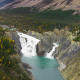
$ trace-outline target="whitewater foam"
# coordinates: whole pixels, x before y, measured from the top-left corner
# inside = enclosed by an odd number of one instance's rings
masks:
[[[47,56],[45,57],[53,59],[54,58],[53,54],[54,56],[54,52],[56,48],[56,47],[60,46],[56,43],[53,43],[53,47],[51,51],[45,55]]]
[[[22,48],[21,51],[22,52],[24,56],[28,57],[37,56],[36,49],[36,47],[38,43],[40,40],[33,37],[20,32],[17,32],[17,34],[18,34],[20,38],[19,38],[21,45]],[[53,43],[53,47],[51,51],[48,53],[47,52],[45,57],[48,58],[53,59],[54,57],[53,58],[54,52],[56,48],[56,47],[60,46],[56,43]]]
[[[37,44],[40,40],[33,37],[25,34],[23,33],[17,32],[17,34],[18,34],[20,38],[19,38],[21,45],[22,48],[21,51],[22,52],[24,56],[28,57],[37,56],[36,50],[36,46]]]

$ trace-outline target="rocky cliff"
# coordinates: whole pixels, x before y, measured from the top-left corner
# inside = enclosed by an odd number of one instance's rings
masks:
[[[75,42],[73,41],[73,37],[72,33],[67,30],[68,29],[64,29],[60,30],[56,29],[52,32],[50,31],[51,32],[46,32],[42,34],[31,31],[28,31],[27,34],[32,36],[41,40],[38,44],[37,47],[37,52],[39,56],[43,56],[45,54],[43,53],[49,52],[52,48],[53,44],[52,46],[52,43],[58,43],[59,45],[59,46],[57,49],[56,47],[55,56],[58,61],[60,65],[59,69],[64,78],[64,79],[69,80],[79,80],[80,78],[79,73],[80,75],[80,67],[79,69],[80,64],[79,63],[80,59],[79,54],[80,56],[80,42]]]
[[[48,53],[52,48],[53,47],[53,43],[58,43],[61,46],[62,45],[63,46],[62,49],[64,49],[67,48],[71,44],[70,39],[68,37],[70,34],[66,33],[67,31],[66,30],[58,30],[58,29],[55,29],[53,32],[50,31],[49,32],[45,32],[42,34],[33,31],[28,31],[27,34],[30,35],[36,38],[40,39],[40,42],[38,43],[37,48],[38,49],[38,52],[44,52],[44,53]],[[63,45],[62,44],[63,44]]]

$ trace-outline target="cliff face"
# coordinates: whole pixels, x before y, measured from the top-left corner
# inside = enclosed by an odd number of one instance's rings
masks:
[[[60,46],[56,49],[55,53],[55,56],[58,61],[60,64],[60,65],[59,69],[61,73],[66,80],[79,80],[80,78],[80,69],[79,65],[80,66],[79,62],[80,60],[80,56],[79,58],[80,54],[80,42],[74,42],[73,39],[72,33],[65,29],[59,31],[59,30],[56,29],[52,32],[45,32],[43,35],[32,31],[28,31],[27,34],[28,34],[35,37],[36,38],[40,39],[41,41],[39,42],[37,47],[38,49],[37,51],[38,55],[43,56],[45,52],[49,52],[53,45],[51,44],[54,43],[58,43],[59,45]]]
[[[71,33],[68,37],[69,39],[67,42],[66,40],[61,43],[63,44],[60,45],[56,51],[56,57],[58,60],[60,64],[59,70],[60,70],[63,76],[66,80],[79,80],[80,78],[80,74],[79,76],[80,72],[79,74],[80,69],[79,65],[80,66],[79,62],[80,58],[79,55],[80,57],[80,42],[76,42],[72,41],[72,36]],[[60,63],[62,62],[65,64]]]
[[[0,9],[8,8],[12,8],[25,7],[32,7],[33,6],[39,9],[39,10],[43,10],[51,8],[49,9],[56,9],[69,10],[77,10],[75,11],[80,12],[80,0],[1,0],[0,3],[1,7],[0,5]]]
[[[61,48],[63,50],[67,48],[71,43],[69,37],[68,39],[69,34],[66,33],[66,30],[62,30],[60,31],[57,29],[56,28],[53,32],[49,31],[50,32],[45,32],[42,34],[31,31],[28,31],[27,34],[39,39],[40,39],[40,41],[37,46],[38,55],[41,51],[43,53],[47,53],[52,49],[53,45],[53,43],[58,43],[60,45],[64,46]],[[62,44],[63,44],[64,45],[62,45]]]

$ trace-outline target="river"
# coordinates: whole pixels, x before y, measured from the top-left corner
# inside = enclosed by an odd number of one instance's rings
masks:
[[[45,54],[48,54],[43,57],[37,56],[36,50],[36,46],[37,44],[40,40],[37,39],[31,36],[27,35],[23,33],[18,32],[19,37],[20,35],[20,40],[19,38],[21,45],[22,48],[21,51],[23,53],[23,57],[21,58],[22,62],[29,64],[32,68],[33,69],[28,69],[33,75],[35,79],[36,80],[64,80],[60,73],[58,69],[59,65],[57,61],[56,60],[52,55],[54,52],[56,47],[57,47],[59,46],[55,43],[53,43],[54,45],[52,50],[48,53]]]

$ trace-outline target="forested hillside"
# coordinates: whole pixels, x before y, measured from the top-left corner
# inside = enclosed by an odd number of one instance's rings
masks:
[[[37,12],[36,14],[35,10],[36,11],[35,9],[34,13],[30,12],[29,13],[30,9],[31,8],[18,8],[18,9],[14,9],[7,12],[8,11],[1,11],[0,16],[0,24],[5,24],[9,26],[9,28],[12,24],[15,28],[17,28],[22,31],[28,30],[26,31],[31,30],[36,31],[42,33],[46,31],[52,31],[56,28],[60,29],[64,28],[68,28],[70,32],[71,31],[75,37],[74,40],[76,41],[80,41],[79,38],[80,40],[80,18],[79,14],[77,14],[73,15],[74,11],[72,10],[68,11],[56,10],[52,11],[54,10],[46,10],[41,12]],[[27,13],[27,11],[25,12],[24,12],[26,9],[29,11]],[[22,12],[20,11],[24,11],[23,12]],[[18,10],[19,9],[19,13]]]

